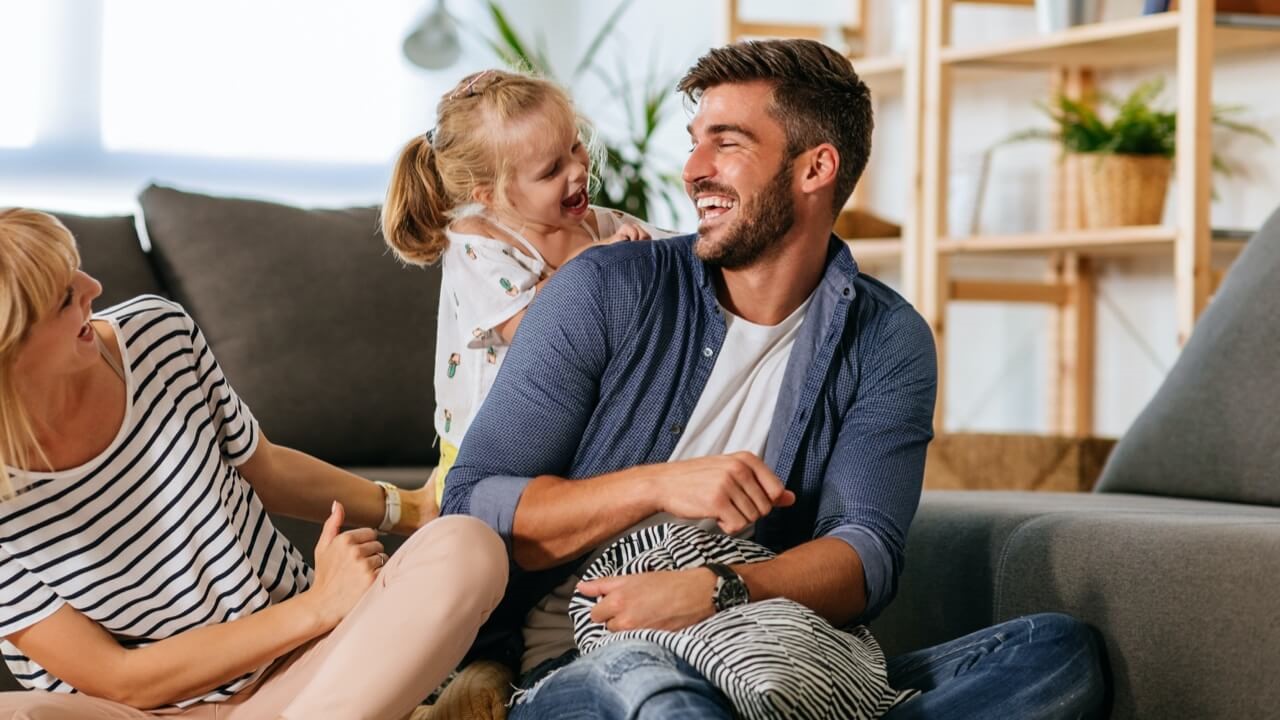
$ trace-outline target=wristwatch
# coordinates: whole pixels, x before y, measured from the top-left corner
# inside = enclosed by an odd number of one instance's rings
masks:
[[[711,570],[717,577],[712,599],[715,611],[719,612],[750,602],[749,593],[746,583],[738,574],[728,567],[719,563],[708,563],[704,566]]]

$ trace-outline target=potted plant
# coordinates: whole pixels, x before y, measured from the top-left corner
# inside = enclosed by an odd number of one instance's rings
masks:
[[[1067,174],[1079,177],[1085,228],[1159,224],[1162,216],[1176,147],[1176,112],[1154,106],[1164,87],[1163,79],[1155,79],[1142,84],[1122,100],[1103,95],[1085,100],[1076,100],[1060,94],[1049,104],[1040,106],[1056,126],[1053,130],[1033,129],[1014,134],[1009,140],[1048,139],[1061,143],[1064,162],[1078,164],[1077,172]],[[1212,115],[1213,126],[1223,130],[1248,135],[1270,142],[1270,136],[1259,128],[1232,120],[1231,116],[1241,111],[1241,106],[1215,106]],[[1232,175],[1235,169],[1214,153],[1213,168],[1225,175]],[[1115,109],[1111,121],[1105,120],[1096,108],[1097,104]]]

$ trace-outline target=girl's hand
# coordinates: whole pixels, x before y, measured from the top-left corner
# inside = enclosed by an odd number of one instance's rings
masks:
[[[600,242],[607,244],[623,241],[631,241],[648,240],[652,239],[649,233],[643,228],[637,225],[628,223],[623,225],[612,235]]]
[[[344,532],[339,532],[346,514],[341,503],[335,501],[315,550],[316,565],[315,582],[303,596],[310,599],[325,627],[330,629],[338,624],[363,596],[387,561],[382,544],[376,540],[377,532],[370,528],[359,528]]]
[[[400,522],[391,532],[407,536],[439,516],[440,510],[436,498],[436,486],[437,480],[436,473],[434,470],[427,484],[416,490],[400,490],[402,510]]]

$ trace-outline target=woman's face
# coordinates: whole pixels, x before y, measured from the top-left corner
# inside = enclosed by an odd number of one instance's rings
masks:
[[[51,312],[32,327],[18,354],[16,368],[19,377],[29,377],[33,374],[48,375],[70,374],[90,368],[97,360],[98,354],[94,333],[89,324],[92,302],[101,294],[102,288],[99,282],[81,270],[77,270]]]

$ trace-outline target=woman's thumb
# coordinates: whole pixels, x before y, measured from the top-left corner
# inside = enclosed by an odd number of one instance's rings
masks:
[[[320,539],[321,542],[326,544],[334,539],[339,533],[345,518],[345,511],[343,505],[339,502],[335,500],[332,504],[331,509],[331,514],[324,523]]]

